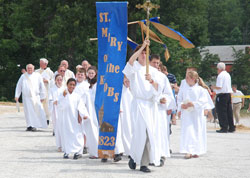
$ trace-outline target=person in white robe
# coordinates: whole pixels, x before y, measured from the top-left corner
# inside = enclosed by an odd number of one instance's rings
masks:
[[[130,83],[126,76],[124,76],[124,80],[123,85],[121,98],[120,111],[118,122],[117,134],[115,148],[115,153],[114,162],[117,162],[121,160],[122,158],[123,152],[125,155],[129,155],[130,146],[132,137],[132,123],[130,115],[131,105],[133,97],[130,91]]]
[[[53,71],[48,67],[47,68],[48,62],[49,61],[45,58],[41,58],[39,64],[40,64],[40,68],[34,71],[40,73],[43,79],[44,84],[46,91],[46,97],[44,101],[43,100],[43,105],[46,115],[47,120],[47,124],[49,124],[50,119],[49,104],[49,91],[53,81],[54,81],[53,79],[54,75]]]
[[[163,166],[166,157],[170,157],[169,138],[169,123],[167,115],[167,110],[173,110],[176,106],[174,97],[171,88],[169,81],[166,75],[159,71],[158,77],[161,84],[162,84],[162,88],[161,95],[157,98],[158,108],[158,115],[155,120],[155,149],[155,156],[161,158],[160,166]],[[150,65],[155,68],[159,69],[160,60],[160,56],[154,54],[150,56]]]
[[[198,85],[199,76],[196,71],[191,71],[187,73],[186,78],[187,85],[183,91],[178,93],[178,97],[181,97],[182,99],[181,103],[178,106],[178,112],[181,112],[181,134],[180,149],[180,153],[186,153],[185,158],[187,159],[200,157],[198,156],[202,154],[205,154],[207,150],[206,137],[206,120],[204,116],[204,110],[209,108],[209,102],[208,98],[206,94],[207,90],[202,87]]]
[[[123,71],[124,74],[126,75],[130,82],[130,87],[133,97],[131,113],[131,117],[134,121],[134,125],[132,127],[132,138],[130,150],[130,156],[129,165],[130,169],[136,169],[136,164],[140,164],[140,171],[145,172],[151,172],[148,166],[150,162],[155,164],[157,167],[160,163],[160,158],[155,157],[155,149],[154,124],[155,117],[158,110],[157,105],[155,99],[160,93],[161,89],[160,83],[157,81],[159,72],[158,70],[150,66],[149,67],[149,74],[146,74],[146,54],[145,47],[150,44],[149,40],[145,40],[142,46],[138,46],[135,53],[131,56]],[[138,57],[138,61],[136,60]]]
[[[63,79],[61,75],[59,74],[57,74],[55,78],[55,85],[50,89],[49,98],[49,106],[52,120],[54,135],[55,133],[56,145],[57,147],[59,152],[61,152],[63,150],[62,145],[61,131],[62,127],[62,119],[58,117],[58,107],[57,105],[58,101],[58,97],[62,94],[65,89],[65,87],[63,87],[62,82]]]
[[[207,90],[207,92],[205,93],[208,100],[208,102],[205,110],[204,111],[204,116],[207,116],[208,112],[208,110],[211,110],[214,106],[214,104],[212,100],[211,99],[210,93],[208,92],[211,92],[208,88],[204,83],[202,79],[199,76],[199,80],[198,84],[204,88],[208,89]],[[184,79],[181,81],[181,85],[180,85],[178,94],[177,99],[177,105],[179,106],[183,101],[182,95],[183,96],[181,93],[186,90],[187,86],[188,87],[187,81],[186,83],[186,79]],[[186,76],[188,72],[193,71],[197,72],[197,68],[193,67],[190,67],[186,69]],[[178,116],[180,117],[181,112],[178,112]]]
[[[92,66],[88,68],[87,74],[87,78],[89,85],[89,93],[91,105],[90,107],[90,103],[88,109],[90,110],[89,113],[91,114],[91,118],[90,122],[89,122],[84,125],[84,129],[86,132],[86,140],[87,138],[86,146],[90,155],[89,159],[94,159],[98,158],[98,150],[99,132],[99,125],[96,113],[95,106],[95,99],[97,83],[97,70],[95,66]],[[87,98],[88,100],[86,101],[89,101],[89,99]]]
[[[46,98],[44,97],[46,97],[44,84],[41,75],[38,73],[34,72],[34,67],[31,63],[26,66],[27,73],[22,74],[17,83],[15,93],[15,101],[18,102],[18,100],[22,92],[22,97],[24,109],[25,119],[26,119],[27,131],[35,131],[37,127],[38,128],[47,128],[46,116],[41,102]]]
[[[75,77],[74,73],[70,70],[68,69],[69,65],[67,60],[62,60],[60,64],[60,66],[64,66],[66,70],[65,73],[65,77],[67,80],[66,81],[70,78],[75,78]],[[55,75],[57,74],[56,72]]]
[[[88,146],[88,149],[90,157],[88,158],[93,159],[97,159],[98,157],[98,127],[97,118],[96,118],[91,98],[89,91],[90,84],[89,83],[85,81],[86,77],[86,73],[85,69],[81,68],[82,69],[79,69],[76,75],[77,80],[77,84],[75,90],[82,98],[83,104],[84,102],[90,117],[88,120],[82,124],[82,130],[84,137],[85,141],[84,146],[85,151],[86,150]]]
[[[58,98],[58,117],[63,120],[62,121],[62,141],[64,153],[64,154],[63,158],[68,159],[70,153],[74,153],[74,155],[73,159],[78,159],[82,154],[84,139],[82,132],[81,126],[83,118],[85,120],[90,118],[84,103],[82,102],[81,98],[74,90],[76,84],[76,80],[72,78],[70,78],[67,82],[67,90],[64,91]]]

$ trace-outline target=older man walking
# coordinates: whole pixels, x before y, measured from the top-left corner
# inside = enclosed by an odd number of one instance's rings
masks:
[[[26,66],[27,73],[22,74],[17,83],[15,94],[15,99],[17,103],[19,101],[18,100],[22,92],[22,97],[27,127],[26,131],[35,131],[37,127],[38,128],[47,128],[46,117],[44,110],[41,103],[45,98],[46,97],[44,84],[41,75],[38,73],[34,72],[34,67],[31,63]]]
[[[216,94],[217,94],[216,101],[216,110],[218,115],[219,123],[221,128],[220,130],[216,130],[216,132],[221,133],[233,132],[235,131],[235,127],[233,119],[232,107],[231,100],[231,95],[232,91],[231,84],[231,78],[230,74],[224,69],[226,68],[225,63],[220,62],[220,63],[217,64],[217,72],[218,74],[216,82],[216,86],[212,86],[212,89],[215,90]]]
[[[48,96],[49,90],[51,86],[52,85],[53,85],[54,78],[53,80],[54,75],[53,71],[48,67],[47,68],[48,62],[49,61],[45,58],[41,58],[39,64],[40,64],[40,68],[35,71],[36,72],[40,73],[42,77],[46,91],[46,97],[44,101],[43,100],[43,105],[46,115],[47,120],[47,124],[49,125],[50,117],[49,108],[48,110],[49,105],[49,101]]]

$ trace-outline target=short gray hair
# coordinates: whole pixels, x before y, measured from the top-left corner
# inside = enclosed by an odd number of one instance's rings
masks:
[[[220,61],[217,65],[217,68],[221,70],[225,70],[226,68],[226,67],[225,63],[221,62]]]
[[[33,70],[34,69],[34,65],[32,64],[27,64],[26,67],[26,71],[28,67],[28,66],[32,66]]]
[[[45,58],[40,58],[40,61],[42,61],[47,64],[48,64],[48,60]]]

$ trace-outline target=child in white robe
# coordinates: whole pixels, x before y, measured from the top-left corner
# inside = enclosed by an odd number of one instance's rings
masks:
[[[83,146],[84,140],[81,127],[82,119],[83,118],[84,120],[89,118],[89,115],[86,108],[84,104],[81,100],[81,97],[75,92],[73,92],[76,85],[76,80],[72,78],[70,78],[67,82],[67,90],[66,90],[59,96],[58,101],[58,113],[59,113],[58,117],[62,119],[62,134],[64,154],[63,158],[68,159],[70,153],[74,153],[74,155],[73,159],[77,159],[82,156],[81,155],[83,150]],[[80,117],[78,117],[78,114],[80,114]]]
[[[97,148],[98,146],[98,127],[96,127],[95,120],[97,120],[95,116],[93,116],[93,107],[91,99],[89,92],[89,88],[90,84],[89,83],[85,81],[86,73],[85,69],[84,68],[80,68],[82,69],[79,69],[76,75],[77,79],[77,85],[75,89],[75,93],[76,92],[82,97],[82,101],[85,105],[89,114],[90,117],[89,118],[87,121],[82,123],[82,131],[84,135],[84,146],[87,145],[86,140],[90,139],[89,140],[88,143],[90,159],[94,159],[98,158]]]
[[[50,89],[49,96],[50,115],[51,115],[53,127],[53,132],[55,135],[56,141],[56,145],[58,149],[59,153],[60,152],[63,150],[62,147],[61,130],[61,126],[62,122],[61,123],[61,118],[58,118],[58,109],[57,104],[58,100],[58,96],[62,94],[65,89],[62,84],[63,79],[61,75],[59,74],[58,73],[55,77],[55,85]]]
[[[87,77],[89,85],[89,92],[90,98],[92,105],[92,107],[89,106],[89,109],[92,108],[90,113],[91,115],[91,122],[86,123],[84,127],[85,127],[87,140],[86,146],[87,145],[90,156],[89,158],[91,159],[95,159],[98,158],[98,149],[99,131],[99,126],[96,114],[95,105],[95,99],[96,91],[97,83],[96,85],[97,79],[97,70],[95,66],[90,66],[87,71]]]
[[[123,153],[125,153],[127,155],[129,155],[130,146],[132,138],[132,123],[130,115],[131,105],[133,97],[130,91],[130,83],[126,76],[124,74],[124,80],[123,85],[121,98],[120,111],[118,123],[117,134],[115,148],[115,153],[114,162],[117,162],[121,160],[122,158]]]
[[[199,157],[199,155],[206,153],[207,148],[206,147],[206,129],[204,129],[206,126],[206,121],[204,117],[204,110],[208,108],[208,103],[209,103],[206,92],[208,92],[204,88],[198,85],[198,79],[199,77],[196,71],[189,71],[186,76],[186,81],[188,85],[180,94],[182,98],[182,102],[178,106],[178,111],[181,112],[181,133],[180,152],[186,154],[185,157],[186,159],[195,158]]]

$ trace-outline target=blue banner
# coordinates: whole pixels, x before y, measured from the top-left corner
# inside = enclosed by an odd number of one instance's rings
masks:
[[[122,71],[125,65],[126,60],[127,46],[127,2],[96,2],[97,20],[98,51],[98,77],[96,95],[95,99],[95,103],[96,111],[100,126],[99,135],[99,142],[98,151],[99,157],[104,158],[113,157],[116,140],[117,127],[120,109],[120,103],[123,81],[123,76]]]

